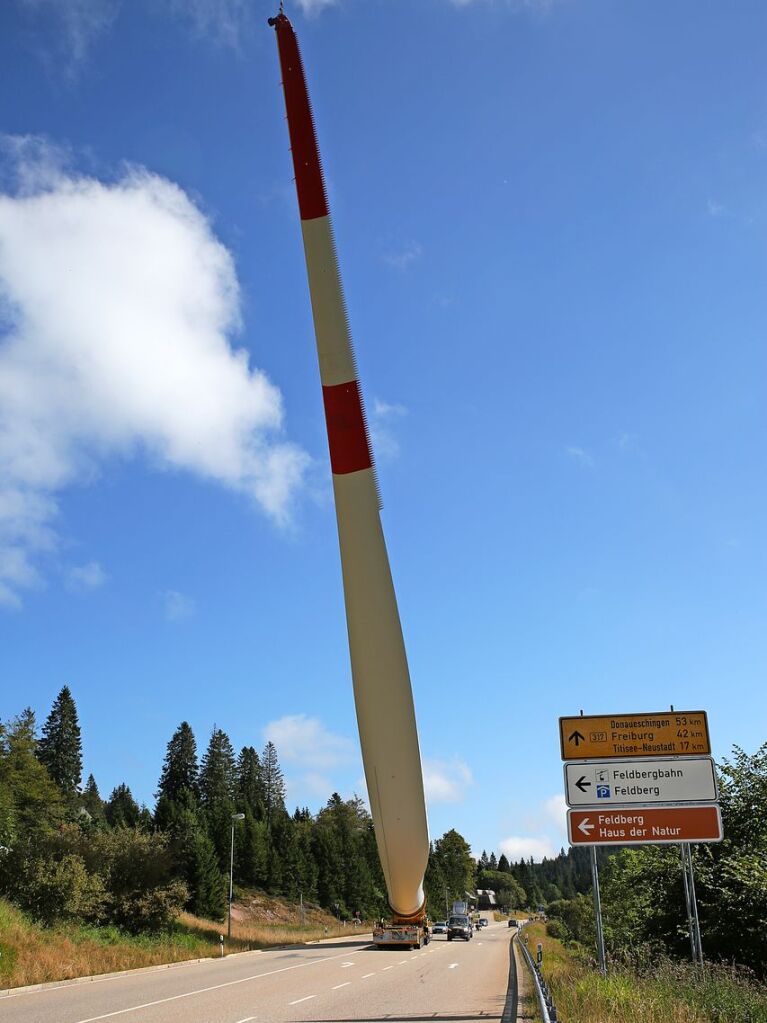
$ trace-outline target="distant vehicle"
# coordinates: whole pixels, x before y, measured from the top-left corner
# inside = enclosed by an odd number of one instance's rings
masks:
[[[472,930],[471,922],[467,915],[454,915],[449,918],[447,930],[447,940],[450,941],[454,938],[460,938],[467,941],[471,940],[473,931]]]
[[[508,928],[517,927],[518,923],[516,919],[509,919],[508,924]]]
[[[442,934],[447,933],[448,926],[446,921],[438,921],[433,924],[431,930],[431,934]]]
[[[487,918],[481,917],[479,920],[479,927],[487,927],[489,924],[489,920],[488,922]]]

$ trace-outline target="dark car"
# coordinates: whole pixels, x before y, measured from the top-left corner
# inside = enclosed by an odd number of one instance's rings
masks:
[[[510,928],[519,926],[516,919],[509,919],[508,924],[509,929]]]
[[[454,938],[461,938],[468,941],[472,936],[472,927],[468,916],[462,915],[457,915],[449,917],[447,932],[447,940],[450,941]]]
[[[487,927],[489,924],[489,920],[488,922],[487,918],[481,917],[479,920],[478,925],[480,928]]]

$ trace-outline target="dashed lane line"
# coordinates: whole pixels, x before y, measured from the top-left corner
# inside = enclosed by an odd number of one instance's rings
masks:
[[[448,969],[453,969],[457,967],[458,967],[459,964],[457,963],[453,963],[448,966]]]
[[[306,996],[302,998],[292,1001],[288,1003],[290,1006],[295,1005],[308,1000],[315,998],[317,996],[312,994],[313,995]]]
[[[340,984],[333,987],[332,986],[332,990],[337,990],[346,986],[350,986],[351,982],[345,982]]]
[[[236,1022],[238,1023],[252,1023],[250,1022],[256,1020],[256,1016],[250,1016],[252,1017],[247,1017],[239,1021]]]
[[[328,961],[333,961],[344,956],[338,955],[309,961],[246,977],[186,992],[145,1003],[76,1021],[76,1023],[92,1023],[147,1008],[200,994],[241,984],[265,977],[287,972]]]
[[[361,979],[366,979],[376,974],[375,973],[374,971],[373,973],[369,973],[362,976]]]
[[[394,965],[389,965],[391,966],[384,967],[382,971],[383,972],[384,972],[393,968],[394,968]]]

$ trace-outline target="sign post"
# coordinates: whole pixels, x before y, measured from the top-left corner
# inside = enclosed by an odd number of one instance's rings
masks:
[[[683,856],[686,855],[687,865],[689,872],[689,881],[690,899],[692,910],[692,933],[694,937],[695,952],[698,954],[693,956],[693,962],[697,962],[698,965],[703,966],[704,962],[703,957],[702,942],[695,886],[694,873],[694,869],[690,845],[689,843],[683,843]]]
[[[603,926],[601,904],[601,899],[596,851],[596,847],[592,845],[591,850],[592,883],[596,928],[596,939],[600,973],[604,977],[607,973]]]
[[[723,834],[716,777],[706,711],[675,711],[673,707],[667,712],[559,717],[559,733],[566,794],[568,835],[571,846],[590,846],[597,946],[600,973],[607,975],[596,847],[653,844],[679,844],[693,963],[704,964],[691,844],[721,842]]]
[[[697,944],[695,939],[693,918],[686,855],[684,843],[681,843],[680,849],[683,877],[683,881],[688,924],[689,937],[691,948],[691,956],[693,963],[697,963]]]

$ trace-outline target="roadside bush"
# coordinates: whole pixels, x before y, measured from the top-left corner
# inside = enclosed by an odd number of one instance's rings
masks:
[[[189,897],[187,885],[174,877],[166,837],[126,828],[97,832],[70,824],[39,838],[34,848],[17,848],[8,859],[12,860],[13,900],[40,922],[47,924],[69,920],[79,920],[90,923],[112,923],[132,932],[166,930],[180,913]]]
[[[547,920],[546,929],[549,936],[564,941],[570,940],[572,936],[566,924],[561,919],[556,918]]]
[[[572,899],[557,900],[549,904],[546,911],[551,923],[559,920],[564,925],[570,937],[586,946],[593,947],[595,940],[595,924],[593,904],[590,898],[585,895],[579,895]]]
[[[102,878],[88,871],[81,856],[68,852],[60,860],[48,855],[25,862],[25,870],[20,873],[15,891],[15,901],[42,922],[47,924],[72,919],[87,919],[97,922],[103,917],[104,887]]]
[[[131,933],[147,931],[156,933],[168,929],[181,912],[188,898],[188,889],[183,882],[176,880],[164,886],[155,887],[147,891],[138,890],[124,894],[111,902],[109,917],[112,921]]]

